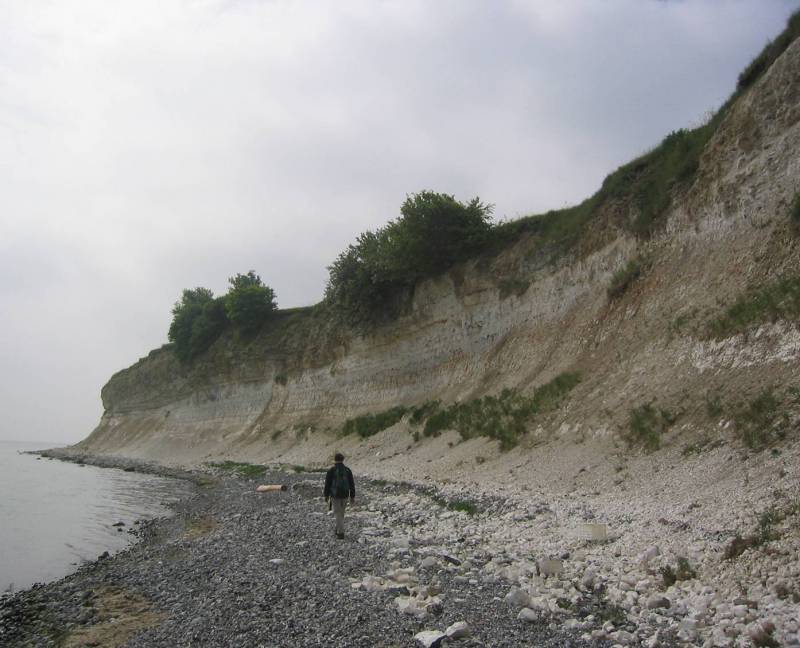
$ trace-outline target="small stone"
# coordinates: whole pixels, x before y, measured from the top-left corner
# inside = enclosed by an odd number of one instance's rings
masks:
[[[283,559],[278,558],[274,559],[271,559],[269,562],[274,565],[278,566],[284,564],[285,560]]]
[[[447,635],[439,631],[433,630],[428,630],[417,633],[413,638],[424,648],[437,648],[447,636]]]
[[[505,597],[505,601],[510,604],[517,607],[527,607],[530,603],[530,597],[528,593],[518,587],[513,586]]]
[[[471,634],[471,630],[465,621],[460,621],[453,624],[444,631],[448,638],[453,639],[459,639],[469,637]]]
[[[436,557],[432,556],[427,556],[420,562],[420,567],[424,569],[429,569],[435,567],[438,561]]]
[[[523,620],[530,623],[539,622],[540,616],[538,612],[526,607],[521,609],[517,616],[518,619]]]
[[[555,559],[543,559],[536,562],[538,574],[546,578],[552,576],[556,576],[562,573],[563,569],[563,564],[561,560]]]
[[[659,595],[654,595],[648,598],[645,605],[647,609],[671,608],[671,601],[667,598],[663,596]]]

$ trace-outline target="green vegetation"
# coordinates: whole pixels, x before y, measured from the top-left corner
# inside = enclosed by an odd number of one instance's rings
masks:
[[[253,478],[262,476],[266,471],[266,466],[253,464],[243,462],[237,462],[227,460],[223,462],[211,462],[206,465],[223,471],[232,473],[245,478]]]
[[[344,424],[342,430],[342,435],[347,435],[355,433],[364,438],[371,436],[397,423],[410,410],[403,406],[397,406],[376,414],[368,414],[349,419]]]
[[[663,566],[660,570],[663,585],[666,589],[678,581],[695,579],[697,575],[695,569],[692,567],[687,558],[680,556],[677,559],[677,564],[674,568],[670,565]]]
[[[475,515],[478,511],[477,506],[472,502],[465,500],[450,500],[438,495],[434,495],[432,498],[434,502],[452,511],[463,512],[470,516]]]
[[[634,282],[639,279],[642,274],[645,270],[648,264],[644,257],[639,257],[629,260],[626,265],[616,271],[612,277],[607,293],[609,299],[613,300],[621,297]]]
[[[789,18],[787,26],[783,32],[766,46],[761,52],[740,74],[738,78],[737,93],[740,93],[754,84],[759,77],[763,74],[800,34],[800,12],[796,12]]]
[[[224,297],[214,298],[212,291],[203,287],[183,290],[180,301],[174,304],[172,311],[173,318],[168,331],[168,339],[173,343],[176,356],[183,362],[188,362],[209,348],[228,326],[233,324],[240,333],[253,334],[275,309],[275,297],[272,289],[264,285],[254,271],[250,271],[245,275],[239,274],[229,279],[230,289]]]
[[[518,279],[505,279],[498,282],[499,296],[502,301],[513,295],[520,298],[527,290],[531,282]]]
[[[411,409],[411,415],[408,421],[413,425],[418,425],[438,410],[440,406],[440,401],[428,401],[419,406],[413,407]]]
[[[657,409],[651,404],[646,404],[631,410],[629,420],[629,426],[623,437],[630,447],[638,446],[643,448],[646,452],[653,452],[660,448],[662,435],[674,424],[676,417],[666,409]]]
[[[252,270],[245,274],[238,274],[229,279],[230,288],[225,297],[225,311],[230,322],[243,334],[250,335],[258,330],[270,314],[276,310],[275,296],[274,291],[263,283],[260,277]]]
[[[764,391],[734,414],[733,419],[737,437],[751,450],[758,452],[772,445],[785,438],[789,425],[788,416],[781,406],[781,402],[774,394],[772,389],[765,389]]]
[[[516,390],[504,389],[499,396],[487,396],[462,403],[456,403],[444,409],[438,410],[429,416],[425,423],[423,434],[428,437],[437,436],[445,429],[453,429],[458,431],[463,439],[485,436],[499,441],[501,450],[507,450],[517,445],[527,426],[535,416],[557,408],[563,399],[581,380],[580,373],[563,373],[548,383],[536,389],[530,398],[519,394]]]
[[[464,205],[452,196],[425,190],[407,197],[400,210],[402,216],[374,232],[364,232],[329,267],[329,278],[326,290],[326,301],[351,324],[372,324],[396,317],[418,281],[442,273],[454,265],[479,253],[486,244],[490,226],[491,205],[482,204],[477,197]]]
[[[735,559],[748,549],[759,547],[769,542],[780,538],[781,534],[777,527],[789,518],[796,518],[800,512],[800,500],[789,502],[784,508],[773,505],[764,510],[759,516],[757,528],[755,533],[744,536],[737,534],[726,547],[724,555],[725,559],[730,560]]]
[[[765,322],[788,321],[800,321],[800,275],[780,279],[761,287],[749,291],[742,296],[719,317],[710,323],[708,329],[709,338],[722,339],[746,331],[754,326]]]
[[[208,348],[219,336],[228,324],[223,300],[219,298],[215,299],[212,292],[206,288],[198,287],[193,290],[183,289],[181,300],[175,303],[172,310],[173,318],[168,331],[168,339],[173,342],[176,355],[181,361],[186,362]]]
[[[443,273],[459,263],[475,258],[485,261],[524,236],[532,240],[531,254],[555,258],[581,244],[581,254],[592,248],[609,228],[605,226],[588,228],[590,221],[603,217],[645,239],[660,226],[675,194],[691,184],[698,168],[701,153],[733,104],[769,67],[800,33],[800,11],[791,16],[785,31],[767,46],[740,75],[736,91],[708,122],[694,129],[681,129],[668,134],[657,147],[609,174],[598,191],[580,204],[493,225],[491,219],[492,206],[474,198],[465,205],[452,196],[427,190],[408,196],[400,209],[400,217],[374,232],[364,232],[330,265],[324,303],[311,309],[275,312],[274,292],[253,272],[231,278],[231,291],[223,298],[215,298],[205,287],[186,291],[174,308],[169,335],[177,356],[186,363],[209,347],[231,322],[239,332],[248,335],[257,332],[268,319],[288,337],[292,316],[302,320],[315,310],[324,309],[327,319],[335,312],[352,325],[368,325],[390,320],[404,311],[418,281]],[[646,268],[638,261],[628,265],[608,288],[611,299],[622,294]],[[508,278],[499,283],[501,298],[524,293],[528,286],[522,278]],[[791,207],[792,220],[800,223],[800,194]],[[727,324],[722,322],[712,335],[722,335]],[[770,317],[784,316],[781,309],[779,314],[766,310]],[[797,297],[792,311],[797,318]]]

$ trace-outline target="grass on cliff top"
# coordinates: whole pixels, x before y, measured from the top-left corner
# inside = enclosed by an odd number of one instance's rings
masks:
[[[752,289],[740,297],[717,318],[708,325],[707,336],[719,340],[748,330],[759,324],[782,320],[792,322],[800,322],[800,275],[780,279],[761,287]]]

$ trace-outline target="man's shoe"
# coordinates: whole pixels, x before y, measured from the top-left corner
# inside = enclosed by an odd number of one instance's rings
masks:
[[[336,533],[336,538],[341,540],[342,539],[346,538],[345,537],[344,533]]]

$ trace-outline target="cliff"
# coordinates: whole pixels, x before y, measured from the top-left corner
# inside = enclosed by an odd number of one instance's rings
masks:
[[[736,302],[798,272],[798,233],[790,212],[800,184],[799,140],[800,45],[796,41],[759,80],[731,106],[702,153],[692,185],[674,192],[664,225],[648,238],[635,238],[623,224],[636,217],[635,206],[625,201],[604,205],[586,229],[581,243],[560,254],[546,247],[530,232],[499,254],[474,260],[417,287],[409,313],[364,335],[332,322],[320,308],[283,313],[255,339],[243,343],[227,333],[190,366],[181,365],[167,346],[112,377],[102,392],[105,413],[97,429],[80,445],[86,450],[191,462],[213,455],[236,454],[275,459],[308,440],[308,431],[334,439],[345,419],[429,401],[462,402],[509,387],[525,394],[565,371],[579,372],[583,379],[558,410],[540,418],[521,442],[524,447],[566,432],[580,438],[626,434],[632,410],[653,402],[686,427],[708,426],[702,412],[705,402],[736,404],[771,386],[782,389],[795,382],[800,335],[792,321],[758,319],[745,330],[712,336],[709,326]],[[621,295],[609,297],[611,279],[633,260],[637,271]]]

